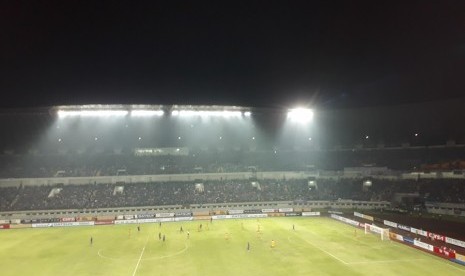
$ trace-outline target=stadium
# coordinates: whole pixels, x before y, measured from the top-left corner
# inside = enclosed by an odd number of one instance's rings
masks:
[[[211,105],[74,105],[21,109],[3,109],[0,115],[1,137],[0,178],[0,264],[3,275],[238,275],[242,274],[269,275],[465,275],[465,132],[457,118],[464,118],[465,99],[449,100],[371,108],[326,110],[304,105],[290,108],[266,108]]]

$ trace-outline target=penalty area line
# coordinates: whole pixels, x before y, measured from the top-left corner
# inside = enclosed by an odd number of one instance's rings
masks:
[[[134,276],[136,273],[141,260],[143,255],[145,251],[146,246],[148,242],[150,235],[148,235],[144,246],[142,250],[139,258],[133,273],[132,276]]]

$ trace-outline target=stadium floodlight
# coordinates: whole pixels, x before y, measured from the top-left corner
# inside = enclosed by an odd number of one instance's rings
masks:
[[[164,115],[164,111],[162,110],[132,110],[130,114],[131,116],[138,117],[147,117],[158,116],[162,116]]]
[[[202,117],[222,117],[226,118],[233,117],[238,117],[242,115],[243,114],[239,111],[229,111],[225,110],[221,111],[203,110],[174,110],[173,112],[172,110],[172,115],[176,116],[185,117],[193,117],[197,116]]]
[[[69,117],[100,117],[119,116],[126,116],[129,112],[126,110],[59,110],[57,113],[60,118]]]
[[[287,114],[287,118],[293,121],[301,123],[305,123],[310,122],[313,118],[313,111],[312,109],[304,108],[297,108],[293,109],[290,109]]]
[[[250,117],[251,116],[251,112],[250,111],[246,111],[242,114],[246,117]]]

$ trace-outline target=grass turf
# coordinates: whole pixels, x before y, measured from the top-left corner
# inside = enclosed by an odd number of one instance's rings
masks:
[[[392,241],[381,241],[379,237],[373,234],[365,235],[361,229],[355,233],[355,228],[328,218],[269,218],[260,220],[252,219],[213,221],[213,223],[202,221],[157,224],[141,224],[141,232],[137,232],[137,225],[119,225],[86,227],[6,230],[0,232],[0,275],[393,275],[465,275],[465,267]],[[165,242],[159,240],[158,233],[164,234],[166,238]],[[276,240],[276,247],[271,249],[271,240]],[[198,231],[199,223],[203,224],[202,231]],[[94,244],[89,244],[92,235]],[[185,233],[179,232],[181,225]],[[261,234],[256,233],[259,225]],[[250,251],[246,250],[249,241]]]

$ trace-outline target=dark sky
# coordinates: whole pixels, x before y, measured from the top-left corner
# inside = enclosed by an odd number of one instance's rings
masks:
[[[145,4],[140,1],[67,1],[3,1],[0,8],[0,90],[3,96],[0,105],[4,107],[43,106],[58,104],[104,103],[203,104],[218,104],[274,107],[287,106],[300,102],[311,103],[322,108],[373,106],[451,98],[465,95],[465,1],[308,1],[184,1],[151,1]]]

